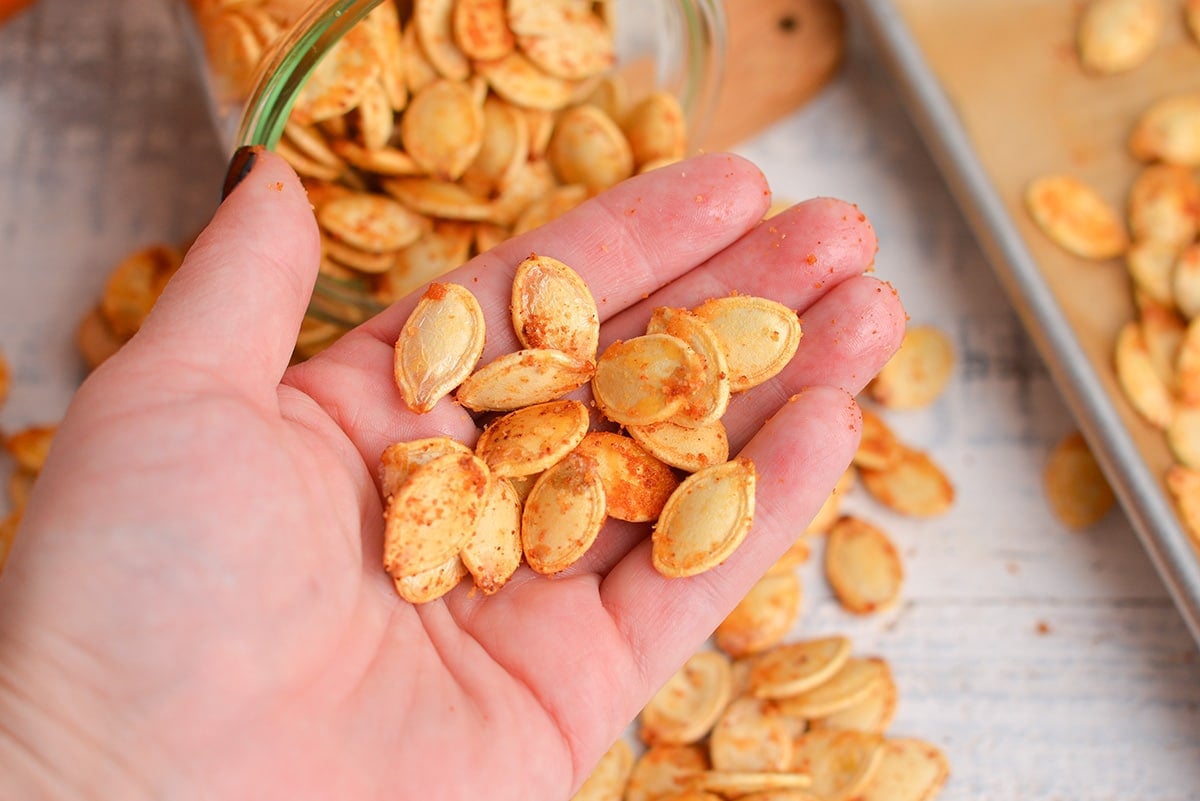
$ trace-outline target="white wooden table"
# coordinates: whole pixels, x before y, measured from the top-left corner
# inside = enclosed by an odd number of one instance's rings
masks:
[[[851,619],[829,598],[816,558],[804,568],[807,601],[795,636],[838,630],[852,635],[857,651],[887,657],[896,671],[902,701],[892,732],[928,738],[945,748],[954,766],[945,801],[1189,801],[1200,798],[1200,665],[1197,650],[1120,511],[1085,533],[1068,533],[1053,520],[1041,494],[1040,473],[1047,449],[1074,426],[856,25],[850,60],[837,82],[813,103],[738,149],[761,164],[780,197],[834,195],[859,203],[879,230],[878,274],[896,284],[914,322],[936,324],[951,333],[960,355],[954,382],[933,409],[887,416],[904,439],[931,452],[957,483],[958,499],[949,515],[932,521],[905,520],[884,511],[860,491],[847,498],[848,507],[882,526],[902,545],[907,573],[904,604],[889,614]],[[168,2],[144,0],[44,0],[0,31],[0,345],[14,363],[16,387],[0,418],[5,430],[60,417],[83,371],[71,340],[75,324],[96,298],[107,272],[123,254],[149,241],[180,241],[204,223],[216,203],[225,160],[210,129],[195,71],[176,30]]]

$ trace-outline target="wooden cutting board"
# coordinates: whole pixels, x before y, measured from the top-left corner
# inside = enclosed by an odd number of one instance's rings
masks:
[[[718,96],[716,111],[701,142],[704,150],[726,149],[748,138],[801,106],[821,90],[837,72],[846,52],[846,19],[840,0],[724,0],[727,21],[728,51],[722,88]]]

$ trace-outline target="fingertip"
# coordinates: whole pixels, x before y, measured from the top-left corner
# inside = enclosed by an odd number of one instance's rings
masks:
[[[215,363],[248,368],[277,382],[291,355],[300,323],[311,296],[319,264],[320,240],[313,212],[300,178],[280,156],[264,149],[238,150],[227,178],[228,194],[189,251],[177,273],[171,278],[143,327],[143,342],[154,342],[159,349],[189,363]]]
[[[779,475],[780,480],[791,486],[812,469],[811,460],[831,461],[835,464],[850,461],[861,435],[862,416],[856,397],[844,388],[825,385],[804,387],[793,395],[772,415],[765,421],[761,429],[744,449],[761,467]],[[805,458],[800,460],[795,445],[800,435],[806,443],[803,451]],[[807,483],[818,483],[809,478]]]
[[[222,191],[222,203],[215,216],[214,224],[221,222],[222,212],[228,210],[227,216],[239,215],[247,208],[265,204],[273,213],[286,216],[293,221],[297,232],[307,232],[306,240],[316,247],[320,245],[312,207],[305,188],[296,172],[281,156],[260,146],[240,147],[231,159]]]
[[[744,220],[747,228],[761,220],[770,206],[772,193],[765,175],[755,163],[737,154],[723,151],[703,154],[659,169],[665,174],[674,174],[677,179],[690,181],[698,189],[692,199],[699,213],[716,222],[728,224],[735,219]]]
[[[869,272],[873,267],[878,247],[877,234],[867,215],[855,204],[831,197],[818,197],[795,204],[771,219],[773,225],[784,228],[795,228],[812,232],[808,238],[819,241],[822,248],[813,251],[811,264],[819,274],[821,263],[827,264],[831,273],[849,267],[858,272]]]

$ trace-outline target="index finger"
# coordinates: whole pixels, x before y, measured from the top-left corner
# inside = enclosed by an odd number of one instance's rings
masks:
[[[466,286],[477,298],[484,313],[487,336],[482,362],[521,348],[512,329],[510,309],[512,281],[517,265],[532,252],[553,256],[579,272],[595,297],[602,322],[737,242],[762,219],[770,200],[765,177],[751,162],[731,154],[709,154],[629,179],[550,223],[511,240],[438,279]],[[394,383],[392,365],[395,340],[421,294],[415,292],[348,333],[326,351],[291,370],[287,381],[314,399],[344,427],[367,462],[372,464],[384,447],[405,436],[417,436],[436,419],[442,426],[464,431],[472,425],[461,408],[440,404],[433,414],[417,418],[404,407]],[[353,393],[344,392],[347,385],[356,387]]]
[[[478,297],[486,319],[489,341],[483,359],[520,348],[511,329],[509,306],[512,280],[516,266],[533,252],[558,259],[579,273],[596,299],[601,322],[715,255],[749,231],[765,214],[771,194],[761,170],[745,159],[731,154],[720,153],[701,156],[637,176],[593,198],[545,226],[512,239],[439,279],[464,284]],[[391,346],[417,300],[412,295],[376,316],[357,330]]]

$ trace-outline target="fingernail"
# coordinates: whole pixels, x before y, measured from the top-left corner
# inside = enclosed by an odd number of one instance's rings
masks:
[[[221,197],[222,201],[229,196],[233,191],[251,171],[257,159],[259,153],[263,149],[261,145],[249,145],[239,147],[232,156],[225,178]]]

